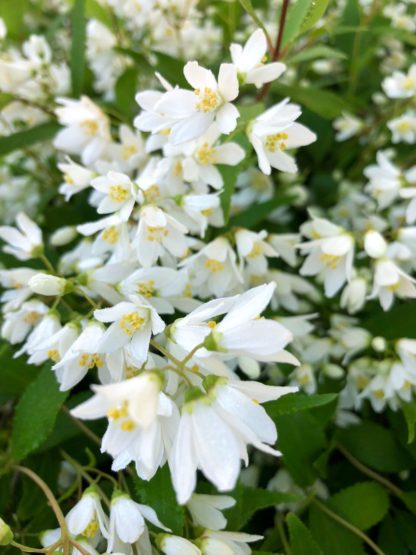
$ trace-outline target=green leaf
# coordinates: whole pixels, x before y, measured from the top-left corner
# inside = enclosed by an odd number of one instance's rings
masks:
[[[396,522],[394,518],[387,515],[387,518],[381,523],[379,533],[377,544],[380,549],[387,555],[408,555],[409,553],[403,537],[399,536]]]
[[[241,484],[238,484],[235,490],[229,494],[236,500],[236,505],[227,511],[226,516],[228,523],[227,528],[233,530],[240,530],[249,520],[256,511],[282,503],[292,502],[301,500],[301,497],[292,494],[272,491],[264,489],[248,487]]]
[[[138,110],[138,106],[135,100],[135,93],[137,89],[138,71],[138,67],[129,67],[122,74],[117,81],[115,88],[115,103],[118,110],[129,118],[132,118]]]
[[[291,414],[281,415],[275,418],[279,435],[278,439],[277,448],[283,453],[283,461],[291,475],[298,484],[303,487],[311,485],[317,479],[318,475],[317,471],[314,465],[315,460],[321,455],[326,446],[326,439],[323,431],[323,427],[317,419],[313,416],[311,412],[304,411]]]
[[[383,520],[389,508],[389,497],[385,490],[377,483],[368,481],[355,484],[341,491],[332,497],[328,503],[332,509],[346,520],[361,530],[366,530]]]
[[[71,18],[72,26],[72,34],[71,55],[70,62],[73,94],[75,97],[79,97],[83,90],[85,75],[85,59],[86,37],[86,4],[85,0],[75,0],[74,6],[72,10]]]
[[[323,15],[328,5],[329,0],[298,0],[290,5],[284,30],[282,43],[283,47],[294,40],[297,36],[311,28]]]
[[[270,417],[275,418],[281,415],[293,413],[310,409],[331,403],[336,400],[338,394],[320,394],[308,395],[301,393],[290,393],[264,405],[264,406]]]
[[[331,59],[345,59],[346,55],[342,51],[329,47],[325,45],[317,45],[312,47],[303,49],[299,52],[294,54],[288,58],[285,62],[292,63],[298,63],[313,60],[318,58]]]
[[[416,338],[416,302],[408,301],[403,304],[396,304],[392,309],[387,312],[379,313],[379,311],[375,314],[371,316],[364,322],[364,326],[374,335],[381,335],[387,339],[398,339],[403,337]]]
[[[95,19],[99,21],[108,27],[112,30],[113,24],[111,16],[111,12],[108,8],[107,10],[100,4],[99,4],[97,0],[86,0],[85,12],[88,19]]]
[[[13,39],[20,40],[27,34],[27,26],[23,24],[23,17],[28,13],[29,5],[29,0],[4,0],[0,2],[0,16],[5,22],[7,29],[7,33],[8,37],[12,37]]]
[[[412,443],[415,438],[416,412],[416,401],[414,399],[407,403],[402,401],[401,406],[406,421],[408,432],[408,443]]]
[[[229,215],[231,204],[232,195],[234,194],[236,181],[239,173],[241,170],[240,166],[227,166],[223,165],[218,167],[221,174],[224,182],[224,186],[222,191],[220,195],[220,202],[223,213],[224,221],[226,226],[229,220]]]
[[[271,88],[284,97],[288,96],[292,100],[300,103],[306,108],[326,119],[332,119],[338,117],[345,111],[354,111],[354,107],[342,97],[332,92],[314,87],[307,87],[289,86],[278,83],[274,83]]]
[[[30,453],[39,447],[47,438],[53,429],[57,415],[69,392],[63,392],[59,391],[56,378],[49,366],[44,366],[40,373],[33,382],[29,384],[19,401],[16,407],[11,439],[11,452],[14,459],[19,460],[23,459]]]
[[[399,472],[403,470],[408,470],[416,466],[416,462],[399,443],[391,431],[373,422],[368,421],[364,421],[360,424],[338,432],[338,442],[345,447],[352,455],[365,464],[378,471],[385,472]]]
[[[260,223],[265,219],[266,219],[271,212],[280,206],[288,204],[294,199],[290,194],[275,193],[277,194],[270,200],[249,208],[230,218],[229,227],[235,227],[243,226],[246,228],[251,228]]]
[[[310,519],[309,523],[312,534],[316,542],[320,547],[324,555],[366,555],[362,543],[358,537],[335,521],[316,506],[312,506],[310,510]]]
[[[8,344],[3,344],[0,349],[0,380],[1,386],[0,390],[2,395],[9,397],[19,396],[25,389],[30,382],[35,378],[39,371],[39,369],[32,365],[28,365],[21,359],[14,359],[12,350]]]
[[[289,531],[291,551],[292,555],[323,555],[321,550],[315,541],[311,533],[299,518],[293,513],[289,513],[286,519]]]
[[[264,25],[263,21],[259,18],[252,4],[251,0],[239,0],[240,4],[242,7],[246,12],[253,20],[264,32],[267,38],[269,36],[267,30]]]
[[[163,524],[171,529],[174,534],[182,535],[184,525],[185,511],[183,506],[178,505],[172,483],[168,467],[166,464],[163,468],[159,469],[155,476],[148,483],[136,476],[134,479],[136,493],[141,502],[149,505],[155,510],[158,517]]]
[[[59,129],[59,125],[54,122],[47,122],[23,131],[18,132],[8,136],[0,138],[0,155],[5,155],[18,149],[22,149],[37,143],[49,140],[53,138]]]
[[[160,52],[154,52],[157,59],[156,69],[160,72],[162,76],[166,79],[173,85],[178,85],[181,87],[189,88],[189,84],[186,80],[183,73],[184,62],[181,60]]]

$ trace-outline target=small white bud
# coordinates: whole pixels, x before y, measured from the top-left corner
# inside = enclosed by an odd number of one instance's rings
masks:
[[[77,229],[73,226],[66,226],[56,230],[52,235],[50,239],[50,243],[54,246],[63,246],[71,242],[77,235]]]
[[[35,275],[29,280],[28,285],[31,290],[35,293],[42,295],[49,296],[59,296],[64,294],[68,283],[66,279],[51,275],[42,273],[40,273]]]
[[[0,518],[0,546],[4,546],[8,545],[12,542],[13,538],[13,533],[9,525],[8,526],[4,520]]]
[[[365,279],[357,277],[352,279],[351,281],[344,289],[341,296],[341,307],[346,309],[351,314],[358,312],[363,306],[365,302],[367,285]]]
[[[376,351],[379,352],[384,352],[386,348],[386,341],[383,337],[377,336],[378,337],[374,337],[371,343],[372,348]]]
[[[169,555],[200,555],[201,553],[198,547],[185,538],[180,537],[171,535],[164,534],[157,537],[157,544],[164,554]]]
[[[366,252],[370,257],[375,258],[379,258],[385,255],[387,248],[387,243],[379,232],[373,230],[369,230],[365,235],[364,242],[364,247]]]
[[[5,22],[3,18],[0,18],[0,40],[2,40],[6,37],[7,33],[7,28]]]
[[[339,379],[343,377],[344,375],[344,371],[340,366],[335,364],[330,363],[323,366],[323,370],[326,375],[330,378],[335,379]]]

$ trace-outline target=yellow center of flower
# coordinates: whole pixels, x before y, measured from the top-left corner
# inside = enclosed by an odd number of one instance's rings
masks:
[[[122,156],[123,160],[127,161],[128,160],[138,152],[138,147],[134,144],[124,144],[122,148]]]
[[[128,415],[128,401],[123,401],[121,407],[114,407],[110,408],[107,412],[107,417],[112,420],[118,420],[122,418],[126,418]]]
[[[217,260],[213,259],[207,259],[204,264],[205,268],[214,273],[221,272],[224,268],[224,264],[221,262]]]
[[[64,181],[65,181],[67,185],[75,185],[75,182],[73,178],[68,174],[64,174]]]
[[[247,256],[249,258],[255,258],[263,254],[263,251],[262,246],[259,242],[255,242],[250,252]]]
[[[374,397],[378,399],[383,399],[385,396],[384,391],[381,389],[376,389],[378,390],[374,390],[373,393]]]
[[[204,143],[201,147],[202,148],[198,149],[196,155],[200,164],[204,165],[213,164],[215,163],[216,158],[215,153],[216,155],[216,149],[213,147],[209,147],[208,143]]]
[[[217,323],[213,320],[211,320],[207,322],[207,324],[210,329],[214,329],[217,325]]]
[[[362,376],[358,376],[355,381],[356,382],[356,386],[358,390],[362,390],[367,386],[369,382],[369,378],[365,376],[361,375]]]
[[[177,161],[173,169],[173,174],[176,178],[177,177],[181,176],[183,172],[183,168],[181,162],[179,161]]]
[[[145,319],[140,316],[137,312],[132,312],[134,313],[125,314],[121,319],[119,324],[121,328],[128,336],[132,336],[136,331],[140,330],[145,322]]]
[[[278,133],[266,136],[265,147],[268,151],[273,152],[277,150],[283,150],[286,148],[286,144],[284,141],[288,139],[288,135],[285,131],[280,133]]]
[[[311,380],[310,376],[306,373],[297,376],[297,380],[299,384],[300,385],[305,386],[309,384]]]
[[[124,202],[128,197],[129,195],[129,191],[124,187],[120,185],[112,185],[109,189],[109,197],[114,201],[118,203]]]
[[[94,515],[93,521],[92,519],[85,529],[82,533],[82,535],[88,538],[93,538],[96,534],[99,528],[99,525],[97,520]]]
[[[328,268],[334,270],[336,269],[341,259],[341,257],[324,253],[321,253],[319,259],[320,257],[321,262]]]
[[[415,84],[415,79],[411,77],[406,77],[406,78],[404,81],[404,88],[407,90],[411,90],[414,88]]]
[[[83,129],[87,135],[92,136],[96,135],[99,127],[97,122],[94,120],[86,120],[81,123],[82,130]]]
[[[166,228],[162,226],[147,226],[146,229],[147,233],[145,238],[149,241],[161,241],[164,237],[168,235],[168,232]]]
[[[115,226],[111,226],[103,232],[102,237],[103,240],[112,245],[116,244],[117,243],[119,239],[119,235],[120,235],[118,230]]]
[[[47,353],[48,358],[55,362],[58,362],[60,359],[59,353],[57,349],[49,349]]]
[[[153,202],[160,198],[161,194],[159,187],[155,184],[154,184],[145,190],[143,190],[144,198],[145,196],[146,201],[151,202]]]
[[[202,89],[195,89],[195,95],[198,97],[199,101],[195,106],[197,110],[207,113],[212,111],[220,105],[220,101],[218,93],[209,87],[205,87]]]
[[[152,278],[147,281],[139,282],[137,285],[137,292],[141,295],[147,298],[148,298],[152,297],[155,291],[155,282]]]
[[[193,297],[192,287],[190,283],[187,283],[182,293],[184,297],[191,298]]]
[[[130,432],[134,430],[136,426],[134,422],[131,420],[129,419],[122,422],[120,426],[122,430],[126,432]]]
[[[171,129],[169,128],[164,128],[166,129],[162,129],[159,133],[160,135],[165,136],[169,136],[171,132]]]
[[[398,123],[397,128],[399,132],[404,133],[408,132],[412,127],[410,122],[408,121],[402,121]]]
[[[82,367],[86,367],[88,369],[94,368],[95,367],[100,368],[103,366],[104,362],[102,358],[99,355],[95,354],[91,354],[85,353],[80,356],[78,361],[80,366]]]
[[[34,311],[30,311],[25,315],[24,320],[27,324],[32,325],[33,325],[39,320],[40,316],[40,314]]]
[[[201,211],[201,215],[208,217],[212,215],[214,212],[215,211],[211,208],[207,209]]]

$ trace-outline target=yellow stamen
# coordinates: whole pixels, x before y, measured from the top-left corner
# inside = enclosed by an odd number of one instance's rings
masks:
[[[199,102],[195,106],[197,110],[207,113],[217,108],[220,103],[219,97],[216,91],[215,91],[209,87],[205,87],[203,90],[199,89],[195,89],[195,95],[199,98]]]
[[[118,242],[120,234],[118,230],[115,226],[111,226],[103,232],[102,236],[103,240],[112,245],[116,244]]]
[[[205,268],[214,273],[221,272],[224,268],[224,264],[221,262],[217,260],[213,259],[207,259],[204,264]]]
[[[121,319],[119,324],[121,328],[128,336],[132,336],[136,331],[140,330],[145,322],[145,319],[140,316],[137,312],[132,312],[134,313],[125,314]]]
[[[118,203],[124,202],[127,198],[128,198],[129,194],[128,190],[124,187],[120,185],[112,185],[109,189],[109,197],[114,201]]]
[[[147,298],[148,298],[152,297],[155,291],[155,280],[151,279],[143,282],[139,282],[137,285],[137,292],[141,295]]]
[[[197,157],[199,162],[203,165],[214,164],[216,160],[216,149],[212,147],[209,146],[208,143],[204,143],[197,151],[196,154]]]

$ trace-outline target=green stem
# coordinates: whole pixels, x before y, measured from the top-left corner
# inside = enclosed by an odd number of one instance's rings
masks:
[[[47,257],[43,254],[40,254],[38,257],[43,263],[48,270],[53,274],[57,273],[56,272],[54,267]]]
[[[355,535],[364,541],[368,546],[372,548],[374,552],[378,555],[386,555],[370,538],[359,529],[347,521],[327,507],[326,505],[319,501],[315,498],[312,502],[320,510],[339,524],[350,531]]]
[[[402,490],[395,485],[387,479],[382,476],[376,472],[367,467],[355,458],[350,452],[340,445],[337,445],[337,449],[342,453],[349,462],[364,474],[383,485],[394,495],[401,498],[403,494]]]
[[[287,539],[285,529],[284,530],[283,516],[280,512],[279,514],[278,512],[276,520],[277,529],[279,533],[280,538],[282,542],[283,548],[286,555],[291,555],[291,551],[289,543]]]
[[[25,553],[45,553],[50,549],[48,548],[35,548],[23,545],[13,540],[10,545],[17,548],[18,549]]]
[[[31,480],[35,482],[43,492],[47,498],[52,509],[58,521],[62,534],[62,540],[65,541],[65,539],[69,537],[69,534],[65,518],[59,505],[54,495],[47,484],[36,474],[28,468],[16,464],[15,468],[17,471],[28,476]]]
[[[98,435],[97,435],[91,430],[81,421],[73,416],[70,411],[66,406],[63,406],[61,410],[66,414],[83,433],[96,444],[96,445],[101,446],[101,440]]]

